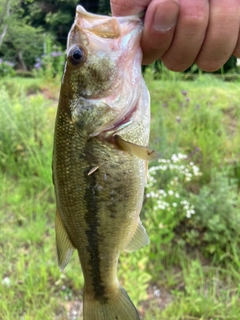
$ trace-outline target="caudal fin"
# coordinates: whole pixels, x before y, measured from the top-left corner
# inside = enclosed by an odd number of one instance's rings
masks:
[[[83,300],[83,320],[140,320],[139,315],[135,307],[124,289],[120,287],[117,294],[110,298],[102,301],[88,299],[88,297],[84,295]]]

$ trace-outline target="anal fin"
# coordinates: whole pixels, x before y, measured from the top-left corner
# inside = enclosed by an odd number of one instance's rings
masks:
[[[117,135],[115,135],[115,141],[117,145],[118,146],[123,150],[128,152],[144,160],[148,161],[155,160],[160,158],[160,154],[154,150],[147,147],[142,146],[126,141],[119,136]]]
[[[136,229],[130,241],[124,250],[130,252],[135,251],[140,248],[150,243],[150,241],[145,229],[142,224],[140,218]]]
[[[63,270],[68,263],[71,257],[74,250],[74,248],[72,244],[66,231],[59,213],[57,209],[56,211],[55,227],[56,235],[56,242],[57,250],[58,264],[61,270]]]

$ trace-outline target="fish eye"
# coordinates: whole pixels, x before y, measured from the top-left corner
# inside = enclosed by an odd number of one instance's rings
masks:
[[[77,65],[83,62],[84,62],[85,58],[85,54],[83,49],[82,48],[78,46],[74,46],[70,51],[68,55],[68,58],[70,62],[74,65]]]

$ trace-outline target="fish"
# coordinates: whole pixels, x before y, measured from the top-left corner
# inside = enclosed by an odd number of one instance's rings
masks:
[[[158,158],[158,153],[148,147],[150,126],[150,96],[141,73],[142,53],[140,43],[143,27],[143,22],[140,15],[121,17],[104,16],[87,12],[82,6],[78,5],[74,22],[68,34],[65,65],[62,79],[55,125],[53,155],[53,180],[57,206],[55,222],[57,255],[59,267],[62,271],[68,263],[75,249],[77,250],[84,278],[83,295],[83,320],[139,320],[139,313],[126,292],[119,284],[117,273],[119,256],[122,251],[132,252],[149,243],[149,238],[139,217],[143,201],[148,161]]]

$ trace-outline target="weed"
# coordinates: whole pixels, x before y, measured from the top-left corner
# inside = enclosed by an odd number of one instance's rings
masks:
[[[239,281],[240,254],[239,249],[239,207],[240,125],[240,100],[236,83],[223,83],[202,74],[195,82],[182,82],[177,75],[165,72],[166,81],[151,81],[152,71],[147,69],[146,78],[151,92],[153,117],[151,130],[153,146],[161,152],[162,160],[151,165],[142,215],[142,219],[151,240],[151,244],[134,253],[121,255],[119,266],[119,279],[135,302],[145,320],[228,319],[239,319],[240,292]],[[2,79],[1,83],[0,96],[0,226],[0,319],[8,320],[19,319],[25,320],[76,319],[76,312],[69,312],[78,304],[78,315],[83,283],[83,277],[76,253],[62,274],[58,269],[55,248],[54,217],[55,203],[51,177],[51,160],[54,120],[58,90],[52,79],[49,84],[40,79]]]

